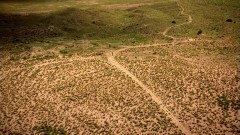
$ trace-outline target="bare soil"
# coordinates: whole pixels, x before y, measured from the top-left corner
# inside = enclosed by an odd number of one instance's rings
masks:
[[[194,51],[195,47],[202,48],[206,45],[214,44],[211,40],[188,39],[179,39],[167,34],[173,28],[188,24],[193,21],[191,16],[184,13],[184,8],[179,5],[182,9],[181,14],[188,16],[188,21],[183,23],[166,29],[162,34],[166,37],[172,38],[173,42],[169,43],[134,46],[128,46],[114,51],[110,51],[101,56],[82,57],[78,56],[66,57],[40,61],[22,60],[15,62],[4,62],[0,67],[0,134],[7,134],[15,133],[28,134],[36,134],[33,127],[46,123],[53,126],[61,127],[70,134],[185,134],[189,135],[196,134],[238,134],[240,126],[238,110],[231,107],[227,110],[222,109],[217,102],[219,96],[225,95],[232,101],[239,101],[239,90],[240,84],[236,80],[236,75],[238,71],[237,64],[228,60],[225,56],[203,49],[199,52]]]

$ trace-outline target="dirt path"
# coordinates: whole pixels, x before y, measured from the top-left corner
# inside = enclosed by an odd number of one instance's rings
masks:
[[[167,115],[172,121],[184,134],[188,135],[192,135],[192,133],[181,123],[179,121],[164,105],[162,101],[145,85],[135,76],[129,71],[120,64],[115,60],[114,55],[110,56],[108,54],[108,57],[107,57],[110,64],[114,66],[118,69],[123,72],[130,77],[131,77],[131,79],[135,82],[140,86],[141,86],[143,90],[144,90],[149,94],[150,94],[152,98],[156,103],[160,105],[160,107]],[[161,89],[160,87],[159,89]]]
[[[176,4],[182,9],[180,13],[180,14],[188,16],[188,21],[184,23],[169,27],[167,29],[166,28],[162,34],[163,36],[168,37],[174,40],[173,41],[172,43],[173,43],[178,39],[175,37],[167,34],[173,27],[177,27],[188,24],[192,23],[192,19],[191,15],[185,14],[184,11],[185,9],[180,5],[179,4],[179,3]]]
[[[162,101],[151,91],[148,87],[135,76],[122,65],[118,63],[115,57],[118,53],[124,50],[132,48],[149,47],[164,45],[168,45],[175,44],[177,43],[177,38],[173,36],[167,34],[171,28],[172,29],[174,27],[178,27],[184,25],[189,24],[192,22],[192,18],[191,16],[184,13],[184,8],[178,4],[178,6],[182,9],[180,13],[183,15],[187,15],[188,17],[188,21],[184,23],[177,25],[169,27],[162,33],[165,37],[168,37],[173,39],[172,43],[158,44],[147,45],[135,46],[124,47],[124,48],[117,50],[113,52],[106,53],[107,58],[109,63],[113,66],[114,66],[119,70],[126,74],[127,75],[140,86],[142,87],[142,89],[146,91],[146,93],[150,94],[152,98],[155,102],[159,104],[160,107],[167,115],[172,121],[184,134],[188,135],[192,135],[191,131],[189,130],[187,125],[183,125],[179,120],[179,119],[174,116],[164,105]],[[186,42],[191,42],[196,40],[192,39],[190,40],[178,41],[178,43]],[[162,89],[161,87],[160,89]]]

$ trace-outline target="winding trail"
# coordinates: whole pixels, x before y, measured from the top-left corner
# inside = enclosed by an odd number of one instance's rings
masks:
[[[172,43],[176,43],[174,42],[178,39],[175,37],[167,34],[173,27],[177,27],[188,24],[192,23],[193,20],[192,19],[191,15],[185,14],[184,11],[185,9],[180,5],[179,4],[179,3],[176,4],[182,9],[180,13],[180,14],[188,16],[188,21],[184,23],[179,24],[174,26],[171,26],[164,30],[164,32],[162,34],[163,36],[168,37],[172,39],[173,39]]]
[[[150,95],[153,100],[160,106],[160,109],[164,111],[168,118],[170,118],[172,121],[184,134],[189,135],[193,135],[188,128],[188,126],[181,123],[178,118],[177,118],[165,107],[163,103],[154,93],[151,89],[150,89],[141,81],[133,74],[122,65],[115,59],[115,56],[122,51],[133,48],[141,48],[158,46],[165,45],[173,45],[179,43],[186,43],[198,41],[198,40],[193,39],[189,40],[181,40],[183,41],[177,40],[179,39],[175,37],[167,34],[173,27],[178,27],[183,25],[190,24],[192,21],[192,17],[189,15],[184,13],[184,9],[177,1],[178,6],[182,9],[181,10],[180,14],[188,16],[188,21],[177,25],[171,26],[167,28],[161,33],[158,33],[166,37],[173,39],[174,40],[170,43],[154,44],[143,45],[135,46],[126,46],[123,48],[116,50],[113,52],[108,52],[105,54],[109,63],[110,64],[115,67],[119,70],[124,73],[128,76],[137,84]],[[33,68],[31,72],[33,72],[39,68],[51,64],[63,63],[63,62],[67,60],[63,59],[59,61],[52,61],[43,63],[39,63],[35,65],[28,67],[29,68]],[[79,58],[68,60],[68,62],[72,62],[76,60],[83,60],[96,59],[96,57],[89,57],[87,58]],[[7,72],[20,71],[20,69],[18,68],[14,68]],[[5,79],[6,76],[7,78],[8,73],[5,72],[5,76],[1,76],[0,79],[1,80]],[[86,38],[89,33],[83,36]],[[160,90],[164,90],[165,89],[159,88]]]
[[[173,39],[172,43],[155,44],[149,45],[132,46],[128,46],[118,50],[111,52],[106,53],[107,59],[109,63],[110,64],[127,75],[136,83],[140,86],[142,87],[142,89],[146,91],[146,93],[150,94],[150,95],[152,98],[160,107],[172,121],[184,134],[189,135],[193,135],[190,130],[189,130],[187,125],[183,125],[178,118],[177,118],[165,107],[163,103],[150,89],[133,74],[122,65],[116,61],[115,56],[120,52],[129,49],[133,48],[150,47],[164,45],[173,45],[177,43],[178,43],[191,42],[196,40],[191,40],[179,41],[177,42],[177,38],[173,36],[167,34],[173,27],[177,27],[188,24],[192,23],[192,16],[184,13],[184,9],[177,1],[178,6],[182,9],[180,13],[183,15],[187,15],[188,17],[188,21],[181,24],[169,27],[167,29],[166,28],[162,34],[164,36]],[[162,88],[159,89],[163,90]]]

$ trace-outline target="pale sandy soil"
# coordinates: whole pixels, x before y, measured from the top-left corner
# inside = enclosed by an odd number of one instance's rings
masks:
[[[155,3],[139,3],[135,4],[116,4],[102,5],[101,6],[105,8],[108,8],[113,9],[111,8],[118,9],[127,9],[141,6],[148,5],[152,5]]]
[[[179,48],[190,49],[191,44],[184,43],[177,46],[160,46],[154,47],[129,49],[121,52],[117,56],[117,60],[128,70],[147,86],[163,102],[164,106],[176,116],[183,124],[188,125],[191,132],[198,134],[237,134],[237,130],[239,129],[240,125],[238,117],[239,117],[238,111],[232,108],[227,111],[223,110],[217,103],[217,98],[220,96],[225,95],[231,99],[238,100],[240,99],[239,94],[239,90],[240,86],[235,77],[237,73],[238,69],[236,65],[229,62],[223,62],[221,56],[219,57],[213,54],[207,56],[205,55],[192,58],[187,57],[184,53],[178,50]],[[200,45],[208,44],[208,42],[198,43]],[[156,54],[152,55],[154,51]]]
[[[5,134],[13,133],[34,134],[33,127],[46,123],[52,126],[62,127],[66,131],[71,134],[172,134],[237,134],[237,131],[240,127],[238,111],[230,107],[228,111],[222,109],[217,103],[217,97],[225,95],[232,100],[239,100],[239,82],[237,82],[235,77],[238,71],[237,64],[221,55],[200,48],[213,43],[207,40],[203,41],[194,39],[178,39],[166,33],[174,27],[168,27],[162,34],[165,36],[173,39],[172,43],[144,45],[123,48],[112,52],[108,52],[102,56],[85,58],[78,56],[39,61],[31,61],[31,60],[12,62],[4,62],[0,67],[0,133]],[[189,19],[184,23],[176,26],[178,27],[192,22],[191,16],[187,15]],[[196,55],[194,51],[190,52],[196,48],[200,49],[200,53]],[[186,15],[183,8],[179,5],[182,9],[181,14]]]
[[[80,134],[142,134],[146,133],[177,134],[181,134],[181,132],[171,121],[161,109],[161,107],[152,100],[150,96],[129,78],[101,59],[92,58],[94,59],[82,59],[66,60],[44,63],[35,64],[36,66],[25,68],[19,68],[19,70],[13,70],[8,68],[2,68],[1,71],[10,71],[3,73],[8,75],[4,78],[1,78],[1,95],[0,128],[0,132],[5,133],[14,132],[28,134],[32,134],[34,126],[39,125],[46,122],[52,125],[60,126],[70,133],[76,132]]]
[[[14,12],[17,14],[27,15],[31,14],[35,14],[48,13],[63,9],[72,7],[80,5],[93,6],[97,6],[106,8],[111,9],[127,9],[142,6],[147,5],[151,5],[155,3],[153,2],[144,2],[144,1],[140,3],[124,4],[108,4],[102,3],[96,0],[90,0],[86,1],[74,1],[67,3],[63,3],[58,6],[55,5],[51,3],[46,3],[41,5],[40,4],[38,8],[42,6],[48,7],[45,9],[31,9],[31,7],[25,8],[21,8],[20,11]],[[8,9],[10,9],[14,10],[18,5],[11,3],[9,3],[5,4],[6,3],[2,4],[2,6]],[[28,9],[30,8],[31,10]],[[59,4],[58,2],[57,4]],[[10,11],[11,13],[11,10]]]

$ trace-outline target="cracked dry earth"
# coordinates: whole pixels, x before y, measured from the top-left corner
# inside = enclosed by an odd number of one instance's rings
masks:
[[[42,66],[36,67],[32,66],[11,71],[11,68],[5,67],[1,68],[1,73],[9,70],[6,77],[0,79],[2,99],[1,97],[0,126],[1,133],[15,133],[33,134],[33,127],[42,123],[46,122],[52,125],[63,127],[68,133],[75,134],[151,134],[182,134],[180,130],[176,127],[166,115],[145,91],[144,91],[128,77],[110,65],[103,59],[92,59],[74,60],[70,61],[67,59],[58,63],[54,61],[49,62],[46,64],[37,63]]]

